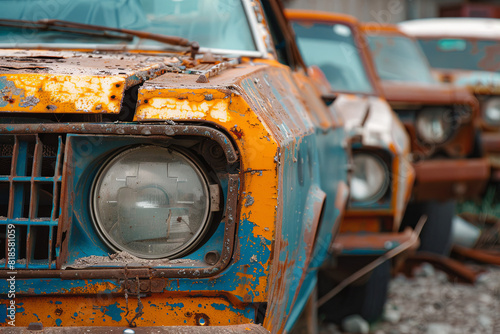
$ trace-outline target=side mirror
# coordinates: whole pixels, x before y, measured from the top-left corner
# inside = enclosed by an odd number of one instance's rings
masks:
[[[308,67],[307,72],[312,81],[318,90],[321,94],[322,99],[327,106],[331,105],[335,100],[337,98],[337,94],[333,93],[333,91],[330,84],[322,70],[318,66],[315,65]]]
[[[323,93],[321,96],[322,99],[327,106],[330,106],[335,101],[338,96],[337,94],[333,93]]]

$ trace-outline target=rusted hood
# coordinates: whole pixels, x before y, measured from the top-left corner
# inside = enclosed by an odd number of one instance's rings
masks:
[[[74,52],[30,51],[16,50],[0,50],[0,112],[66,113],[119,113],[124,94],[127,89],[164,73],[168,67],[181,64],[178,57],[156,57],[127,54],[102,54]]]
[[[434,74],[435,72],[441,80],[451,82],[457,86],[466,87],[475,94],[484,95],[496,95],[500,94],[500,73],[485,71],[473,71],[451,70],[434,70]]]
[[[463,104],[473,105],[477,104],[477,102],[472,94],[468,92],[468,90],[462,87],[457,87],[450,84],[438,83],[433,84],[425,83],[417,83],[389,81],[382,81],[382,85],[385,96],[390,104],[398,103],[425,105],[427,104],[438,105]]]
[[[409,138],[403,125],[386,100],[378,97],[370,96],[361,96],[344,94],[340,94],[335,101],[334,107],[344,118],[346,131],[352,136],[361,135],[363,145],[367,146],[384,148],[395,147],[398,152],[407,152],[409,149]]]

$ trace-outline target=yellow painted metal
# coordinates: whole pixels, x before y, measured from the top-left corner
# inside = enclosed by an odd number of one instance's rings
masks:
[[[147,326],[212,325],[232,325],[249,323],[253,321],[246,317],[244,311],[245,304],[234,306],[226,298],[218,296],[195,296],[160,294],[155,294],[138,299],[130,296],[126,299],[123,294],[119,296],[112,295],[103,291],[97,294],[82,296],[37,296],[36,298],[16,296],[16,303],[23,306],[16,315],[16,326],[27,326],[32,322],[43,322],[44,327],[63,326],[129,326],[128,321],[132,320],[142,306],[143,314],[137,317],[134,321],[137,326]]]
[[[21,112],[44,113],[82,113],[86,112],[101,113],[119,113],[125,85],[125,76],[83,76],[39,74],[5,74],[1,76],[4,88],[2,94],[3,103],[0,103],[0,112]]]

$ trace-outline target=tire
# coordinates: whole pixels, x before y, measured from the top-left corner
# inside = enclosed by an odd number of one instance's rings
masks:
[[[325,304],[319,309],[320,319],[340,325],[343,319],[350,315],[359,315],[369,322],[373,322],[377,320],[382,316],[387,298],[388,290],[388,286],[391,276],[390,272],[391,268],[391,261],[386,261],[373,270],[367,282],[361,285],[351,285],[347,287]],[[327,275],[321,275],[318,285],[320,296],[324,295],[336,285],[329,280]]]
[[[420,245],[418,250],[446,256],[450,253],[452,241],[452,221],[455,214],[456,204],[454,200],[444,202],[430,201],[410,203],[407,208],[401,226],[401,230],[408,226],[414,228],[422,215],[427,215],[427,221],[424,226],[420,235]]]

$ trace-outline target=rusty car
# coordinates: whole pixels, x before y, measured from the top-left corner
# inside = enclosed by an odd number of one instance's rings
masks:
[[[414,226],[419,216],[426,213],[428,219],[421,233],[421,250],[444,255],[450,251],[452,222],[455,211],[457,199],[473,198],[482,194],[487,183],[490,173],[488,161],[482,155],[474,117],[478,110],[478,103],[474,96],[464,89],[436,81],[432,75],[429,64],[415,40],[402,32],[395,25],[382,25],[374,22],[363,25],[378,73],[381,79],[385,96],[404,124],[411,137],[412,159],[416,172],[416,180],[412,197],[403,220],[403,226]]]
[[[329,255],[347,200],[348,153],[343,121],[321,98],[320,88],[309,78],[280,5],[276,0],[196,0],[134,0],[24,1],[4,2],[0,22],[0,189],[1,327],[14,333],[27,329],[57,333],[63,330],[102,332],[136,327],[146,332],[188,333],[280,333],[289,331],[307,305],[314,304],[318,269]]]
[[[431,66],[438,79],[444,82],[450,82],[457,86],[468,88],[479,100],[480,108],[476,121],[481,131],[481,144],[483,151],[487,156],[492,167],[491,180],[496,183],[500,183],[500,65],[497,54],[500,49],[500,20],[496,19],[468,18],[440,18],[442,19],[416,20],[403,22],[399,25],[400,29],[417,39]]]
[[[357,280],[332,299],[331,289],[383,255],[402,245],[415,246],[418,239],[412,230],[398,231],[411,193],[414,179],[414,170],[410,163],[410,139],[402,123],[384,98],[377,75],[358,21],[352,16],[334,13],[299,10],[287,10],[286,14],[292,23],[299,48],[307,65],[317,66],[322,72],[336,98],[333,104],[337,112],[343,116],[353,158],[348,207],[341,224],[339,234],[335,241],[336,253],[333,259],[336,265],[333,271],[330,267],[323,272],[324,279],[319,286],[322,317],[338,324],[346,315],[359,314],[369,321],[374,321],[382,314],[387,294],[387,287],[390,277],[390,262],[383,262],[369,274]]]

